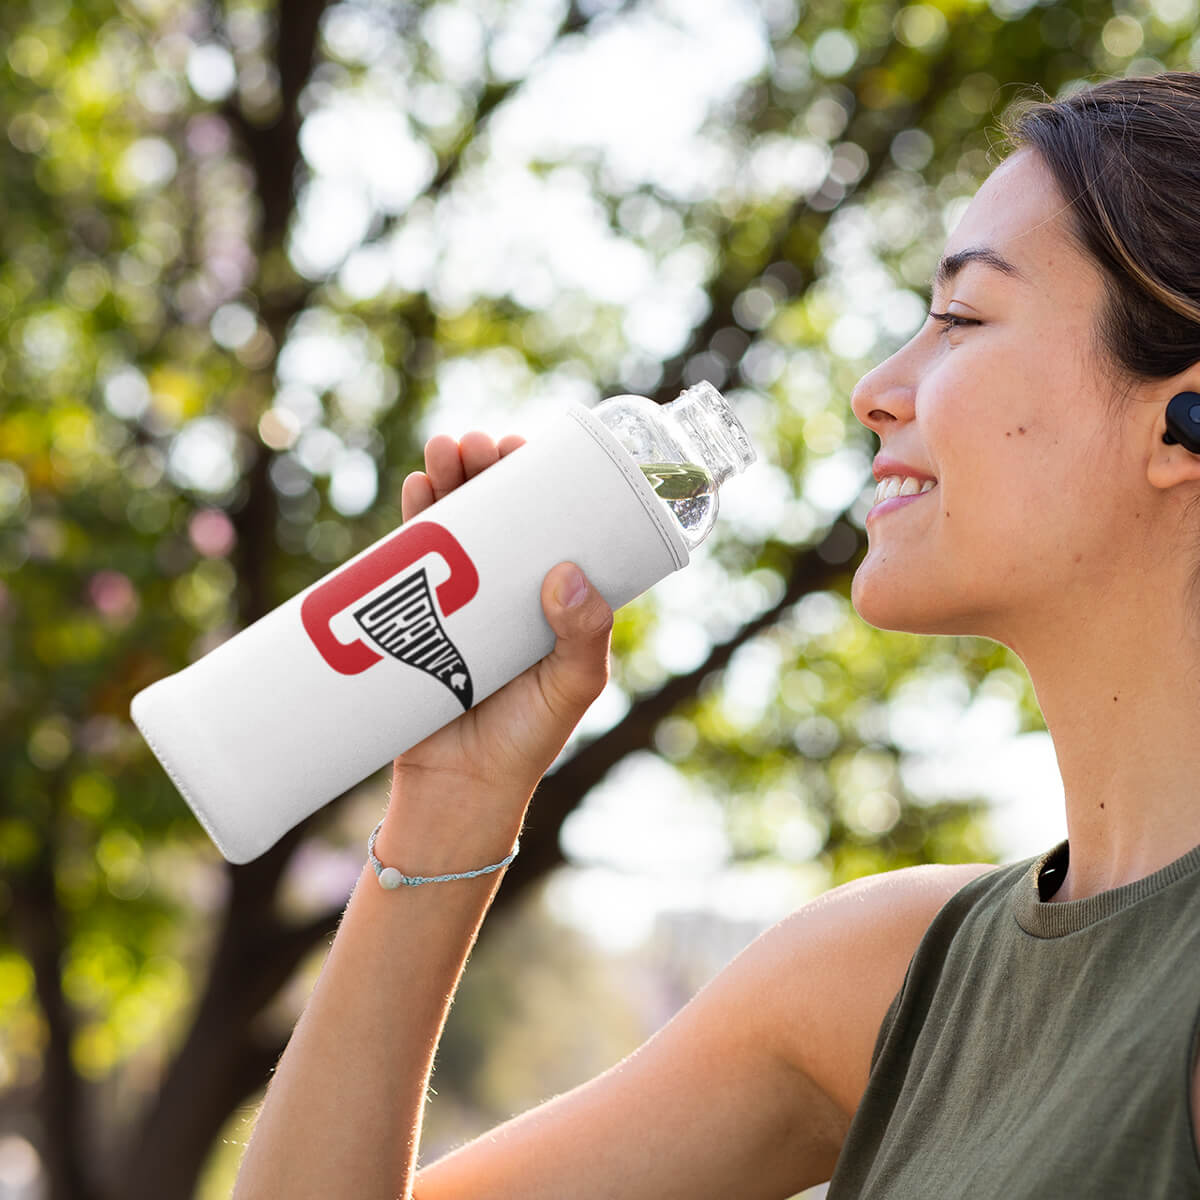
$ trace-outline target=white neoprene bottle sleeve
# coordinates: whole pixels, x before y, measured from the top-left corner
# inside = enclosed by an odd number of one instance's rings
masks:
[[[484,698],[551,651],[555,638],[541,610],[540,591],[546,572],[562,560],[577,562],[614,611],[690,560],[681,531],[637,465],[609,430],[583,405],[572,404],[520,447],[322,579],[186,668],[147,687],[133,698],[130,715],[225,859],[240,864],[259,856],[300,821]]]

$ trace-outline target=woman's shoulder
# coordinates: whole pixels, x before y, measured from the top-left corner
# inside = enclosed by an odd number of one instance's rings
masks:
[[[933,919],[954,896],[997,869],[992,863],[932,864],[909,867],[856,879],[815,898],[763,934],[727,970],[739,985],[759,997],[765,1026],[771,1030],[781,1055],[820,1088],[844,1113],[853,1113],[865,1088],[878,1031],[891,1002],[903,982],[909,961]]]

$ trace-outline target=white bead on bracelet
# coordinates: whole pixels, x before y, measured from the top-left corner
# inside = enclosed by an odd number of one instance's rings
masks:
[[[384,889],[393,890],[402,886],[416,886],[427,883],[437,883],[477,877],[497,871],[506,867],[514,860],[519,850],[519,839],[515,842],[511,853],[497,863],[475,870],[427,877],[421,876],[407,876],[394,867],[385,867],[374,853],[375,842],[383,824],[382,819],[372,832],[368,840],[368,859],[376,874],[380,884]]]

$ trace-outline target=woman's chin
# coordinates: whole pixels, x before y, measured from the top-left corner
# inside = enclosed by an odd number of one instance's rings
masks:
[[[900,632],[917,632],[899,605],[874,603],[870,598],[861,601],[852,595],[852,604],[859,617],[866,623],[877,629]]]
[[[1001,640],[991,627],[995,622],[983,618],[979,610],[967,604],[965,597],[954,598],[932,586],[917,586],[911,581],[885,581],[861,566],[852,581],[851,602],[859,618],[877,629],[927,636],[973,636]]]
[[[871,626],[883,630],[921,634],[935,634],[945,632],[938,614],[931,606],[926,592],[903,581],[886,581],[877,577],[869,568],[866,559],[852,579],[851,603],[859,617]]]
[[[872,570],[871,556],[869,552],[852,578],[851,603],[859,617],[867,623],[879,629],[897,630],[903,628],[903,612],[912,605],[907,588],[888,583],[878,577],[879,572]]]

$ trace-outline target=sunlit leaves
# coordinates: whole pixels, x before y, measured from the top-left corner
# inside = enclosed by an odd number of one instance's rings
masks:
[[[1,865],[18,886],[48,853],[67,943],[63,980],[80,1025],[69,1051],[80,1074],[98,1082],[135,1063],[130,1079],[150,1090],[196,984],[181,966],[222,902],[214,852],[127,718],[133,693],[198,657],[399,524],[399,485],[433,432],[506,431],[521,418],[628,389],[664,400],[701,377],[720,385],[751,424],[763,458],[752,501],[728,499],[723,522],[689,568],[617,614],[610,695],[596,710],[595,735],[780,603],[797,565],[836,521],[850,542],[865,510],[853,492],[874,448],[847,403],[858,377],[917,327],[940,242],[999,152],[993,121],[1027,82],[1055,93],[1085,76],[1194,64],[1196,0],[1153,0],[1141,9],[1018,0],[775,0],[761,4],[333,3],[323,14],[312,76],[276,56],[273,33],[295,8],[255,1],[40,0],[3,6],[0,44],[0,573]],[[988,858],[976,797],[931,801],[905,785],[905,758],[920,752],[910,713],[990,701],[1009,706],[1024,729],[1041,722],[1027,679],[1005,648],[968,637],[930,641],[865,627],[847,600],[851,561],[838,558],[839,574],[782,612],[651,731],[652,751],[714,803],[733,862],[771,860],[799,879],[808,862],[827,883],[915,861]],[[30,1076],[45,1039],[24,960],[0,950],[0,1083]]]
[[[110,938],[97,933],[76,938],[63,971],[63,990],[83,1018],[71,1049],[74,1063],[84,1077],[95,1081],[109,1075],[113,1068],[146,1047],[164,1046],[177,1025],[177,1019],[188,1000],[191,988],[185,968],[175,957],[159,954],[141,957],[131,951],[128,939]],[[102,840],[99,858],[110,865],[104,870],[111,883],[116,872],[117,887],[127,891],[138,876],[129,876],[130,864],[137,862]],[[152,1051],[152,1059],[161,1059],[161,1049]]]

